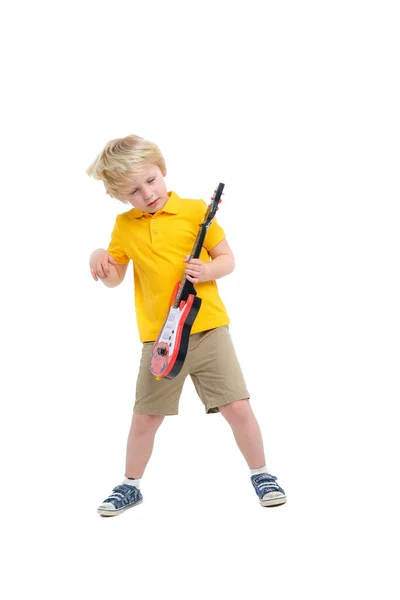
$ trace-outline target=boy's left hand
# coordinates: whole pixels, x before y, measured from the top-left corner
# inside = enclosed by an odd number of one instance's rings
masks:
[[[188,280],[193,283],[196,283],[208,281],[208,275],[207,277],[208,269],[208,265],[199,259],[190,259],[188,254],[183,261],[188,263],[185,273]]]

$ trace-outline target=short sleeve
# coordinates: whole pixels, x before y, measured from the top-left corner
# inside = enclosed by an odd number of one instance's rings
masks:
[[[114,228],[111,235],[111,240],[109,245],[107,251],[114,259],[118,264],[127,264],[130,259],[125,252],[123,244],[122,237],[119,226],[117,217]]]

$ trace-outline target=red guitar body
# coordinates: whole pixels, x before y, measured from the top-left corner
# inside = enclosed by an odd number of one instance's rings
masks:
[[[171,300],[169,312],[162,329],[153,347],[150,366],[151,371],[157,378],[164,377],[172,379],[180,372],[186,357],[191,328],[201,306],[201,299],[193,294],[189,294],[186,300],[181,300],[177,308],[173,307],[180,284],[178,281],[174,290]]]

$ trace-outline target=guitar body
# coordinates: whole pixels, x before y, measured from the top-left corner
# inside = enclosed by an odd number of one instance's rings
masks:
[[[153,346],[150,362],[150,372],[158,379],[165,377],[172,380],[181,370],[187,354],[191,328],[200,309],[202,300],[197,295],[194,285],[184,276],[182,281],[177,283],[171,296],[169,312],[161,330]],[[198,258],[208,229],[221,201],[221,197],[224,184],[220,183],[207,210],[204,220],[200,225],[198,234],[190,258]]]
[[[172,380],[181,370],[186,357],[189,341],[190,332],[201,305],[201,299],[193,294],[189,294],[186,302],[182,300],[178,309],[171,306],[170,310],[159,335],[153,346],[150,367],[150,371],[158,378],[165,377]]]

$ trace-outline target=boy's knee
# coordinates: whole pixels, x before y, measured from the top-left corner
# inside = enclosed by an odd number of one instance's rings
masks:
[[[140,432],[144,432],[150,429],[156,430],[161,424],[165,417],[162,415],[143,415],[134,413],[132,424]]]
[[[225,418],[229,418],[237,420],[247,419],[249,414],[250,405],[248,399],[242,399],[219,407],[220,411]]]

